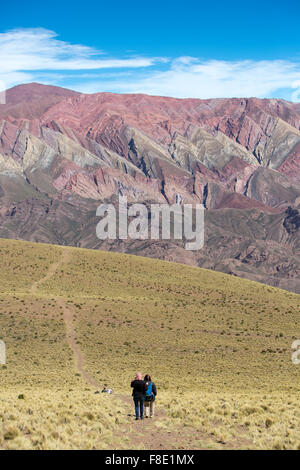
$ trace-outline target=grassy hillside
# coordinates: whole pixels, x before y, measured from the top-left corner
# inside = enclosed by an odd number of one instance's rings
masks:
[[[28,243],[1,239],[0,244],[0,336],[7,346],[7,365],[1,368],[0,448],[261,448],[300,448],[298,425],[300,416],[298,382],[300,367],[291,362],[291,345],[294,339],[300,339],[299,295],[219,273],[172,263],[120,254]],[[129,382],[137,370],[151,373],[159,389],[158,418],[150,422],[133,423],[132,410]],[[115,395],[95,394],[105,384],[114,389]]]

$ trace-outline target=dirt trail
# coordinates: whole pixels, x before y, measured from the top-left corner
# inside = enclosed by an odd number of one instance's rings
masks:
[[[160,425],[167,417],[164,410],[158,408],[154,420],[146,419],[136,422],[134,418],[132,398],[127,395],[116,393],[112,396],[122,401],[126,407],[125,411],[128,417],[128,422],[120,426],[119,430],[115,434],[116,437],[125,434],[128,436],[132,448],[143,447],[150,450],[165,449],[193,449],[192,438],[191,431],[188,431],[181,426],[175,426],[172,432],[164,430]],[[66,335],[68,343],[74,355],[75,363],[75,368],[81,375],[89,385],[98,389],[100,386],[93,376],[85,370],[83,355],[79,346],[76,342],[76,335],[73,320],[73,313],[63,298],[59,296],[55,296],[56,303],[62,308],[63,312],[66,329]],[[61,260],[49,266],[48,271],[44,277],[39,280],[34,282],[31,288],[31,293],[37,293],[40,286],[54,276],[58,269],[60,267],[69,260],[72,254],[70,250],[64,250]],[[201,436],[205,442],[207,436]]]
[[[156,427],[155,422],[160,419],[165,415],[162,410],[158,410],[155,420],[147,420],[147,426],[141,426],[142,423],[133,421],[133,403],[131,398],[127,395],[115,393],[114,397],[121,400],[126,407],[129,421],[126,425],[120,427],[120,434],[131,432],[129,434],[132,440],[133,447],[138,444],[148,446],[152,448],[161,448],[161,446],[168,448],[166,441],[166,437],[163,432]],[[84,366],[84,362],[83,355],[79,346],[76,342],[76,335],[73,320],[73,313],[63,298],[59,296],[54,296],[58,306],[62,308],[66,329],[66,335],[68,343],[74,355],[75,364],[75,368],[81,375],[89,385],[98,389],[100,385],[92,375],[88,373]],[[31,288],[31,293],[37,293],[40,286],[53,277],[59,268],[69,261],[72,254],[70,250],[64,250],[61,260],[50,265],[45,276],[34,282]],[[169,440],[171,436],[168,436]]]
[[[46,276],[33,283],[33,284],[30,289],[32,293],[36,293],[38,289],[39,286],[50,279],[55,273],[60,265],[64,262],[64,258],[67,256],[64,256],[62,260],[51,265],[50,266],[46,275]]]
[[[64,318],[66,326],[67,334],[67,339],[70,347],[73,351],[75,358],[75,364],[77,371],[81,374],[88,384],[95,387],[99,387],[99,383],[85,370],[84,365],[84,361],[82,353],[79,347],[76,343],[76,339],[75,331],[73,323],[73,314],[71,310],[67,306],[61,298],[57,299],[58,305],[62,307],[64,314]]]
[[[72,311],[68,308],[64,300],[60,296],[55,296],[56,303],[62,308],[64,315],[64,319],[66,327],[66,331],[68,343],[74,354],[75,360],[75,365],[77,370],[84,378],[89,385],[97,387],[99,386],[98,382],[85,370],[83,356],[80,349],[76,343],[76,339],[75,331],[73,323],[73,315]],[[43,277],[39,280],[33,283],[31,287],[31,292],[35,294],[38,290],[38,287],[53,277],[59,267],[63,266],[71,257],[71,252],[65,249],[61,260],[51,265],[48,270],[45,277]]]

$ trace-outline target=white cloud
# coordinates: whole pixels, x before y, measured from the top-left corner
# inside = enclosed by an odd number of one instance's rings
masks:
[[[135,57],[121,58],[109,58],[105,57],[103,52],[84,45],[72,44],[59,40],[55,32],[40,28],[35,29],[17,29],[0,34],[0,79],[8,84],[6,85],[11,87],[12,84],[34,80],[38,72],[45,71],[58,71],[93,70],[120,68],[141,68],[151,66],[158,62],[166,60],[162,58]]]
[[[172,60],[160,57],[148,57],[134,56],[122,58],[108,58],[104,52],[84,45],[67,43],[59,39],[56,33],[42,28],[35,29],[17,29],[0,34],[0,80],[5,83],[7,88],[16,84],[37,81],[64,86],[88,93],[104,91],[171,96],[183,98],[189,97],[202,98],[241,97],[282,97],[296,101],[300,101],[300,61],[284,60],[245,60],[237,61],[203,60],[187,56],[179,57]]]
[[[276,96],[276,92],[282,92],[283,88],[291,95],[286,99],[292,99],[299,95],[294,91],[300,79],[300,62],[278,60],[268,61],[255,61],[247,60],[234,62],[213,60],[203,61],[189,57],[182,57],[174,60],[167,71],[151,71],[142,77],[129,81],[102,82],[98,85],[104,90],[116,91],[130,93],[140,93],[169,96],[184,98],[190,97],[199,98],[244,97],[267,97]]]

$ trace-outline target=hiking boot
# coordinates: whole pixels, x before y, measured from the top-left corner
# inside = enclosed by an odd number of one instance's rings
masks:
[[[136,417],[135,420],[139,420],[139,417]]]

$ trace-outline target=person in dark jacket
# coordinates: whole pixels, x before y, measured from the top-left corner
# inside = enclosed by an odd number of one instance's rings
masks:
[[[146,389],[146,385],[145,381],[142,380],[142,374],[138,373],[135,378],[131,383],[131,386],[133,389],[132,395],[133,397],[135,408],[136,420],[144,418],[143,413],[144,415],[144,405]]]
[[[155,403],[155,398],[157,394],[157,390],[156,386],[154,382],[153,383],[151,377],[148,373],[146,376],[145,374],[144,380],[146,384],[145,407],[145,416],[146,418],[150,418],[154,417]]]

